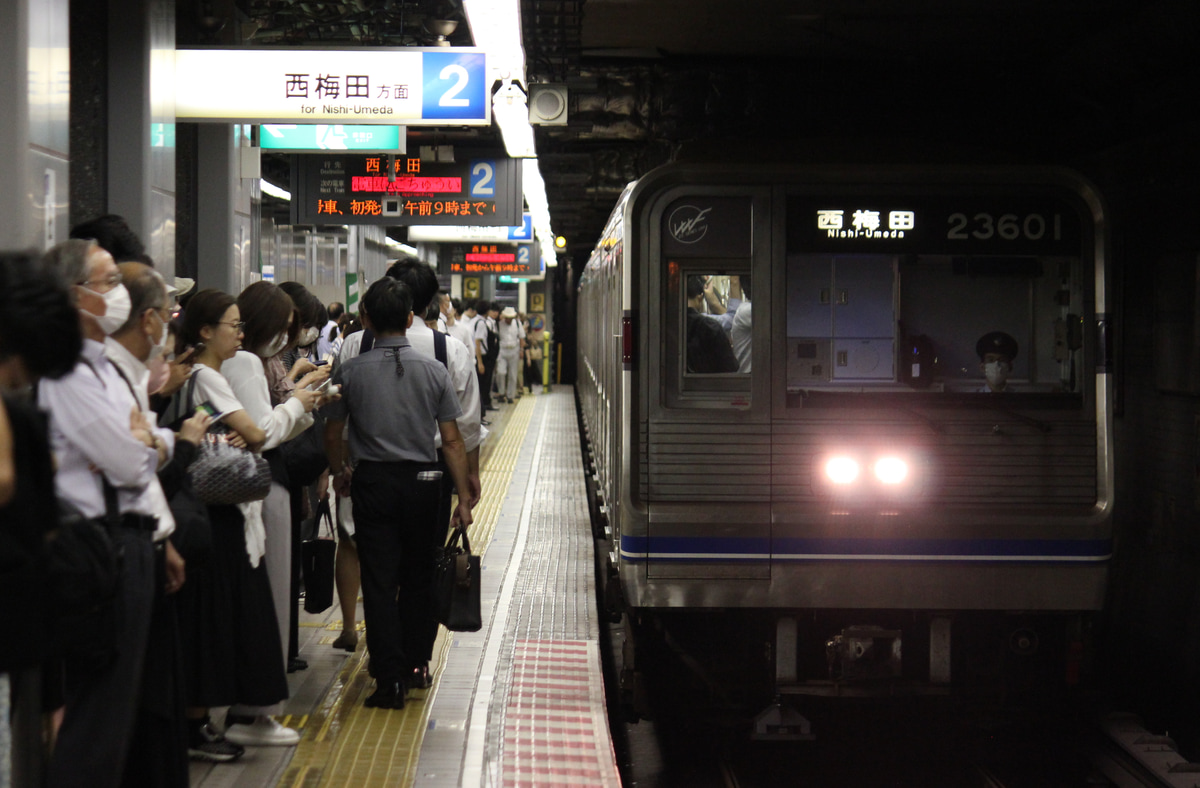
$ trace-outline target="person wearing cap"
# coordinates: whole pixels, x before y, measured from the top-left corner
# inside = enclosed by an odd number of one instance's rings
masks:
[[[992,331],[980,337],[976,344],[976,352],[980,359],[980,368],[986,378],[986,385],[978,389],[978,393],[998,393],[1007,391],[1007,381],[1013,366],[1013,361],[1018,352],[1018,344],[1012,336],[1002,331]]]
[[[501,393],[505,402],[512,403],[519,387],[518,380],[522,369],[520,361],[525,338],[525,330],[521,321],[516,320],[517,311],[509,305],[500,314],[501,319],[498,326],[499,340],[499,353],[497,365],[498,389]]]

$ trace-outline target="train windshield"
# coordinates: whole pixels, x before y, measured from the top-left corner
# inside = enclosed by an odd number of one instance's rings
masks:
[[[968,198],[946,198],[933,205],[886,196],[873,198],[790,198],[785,283],[786,319],[786,375],[790,406],[801,406],[807,401],[846,401],[844,393],[914,393],[958,399],[960,395],[995,396],[1030,402],[1034,396],[1062,405],[1079,405],[1087,385],[1084,360],[1089,278],[1080,253],[1080,221],[1072,209],[1046,200],[1018,213]]]

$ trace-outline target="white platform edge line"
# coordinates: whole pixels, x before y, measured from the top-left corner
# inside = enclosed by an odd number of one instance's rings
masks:
[[[477,680],[468,725],[468,734],[460,785],[465,786],[484,785],[484,752],[486,743],[488,714],[491,705],[497,667],[510,609],[529,529],[542,451],[549,421],[547,404],[543,413],[525,491],[520,520],[512,554],[501,581],[501,594],[494,608],[494,613],[489,626],[484,655]],[[499,784],[500,774],[490,774],[493,783]]]

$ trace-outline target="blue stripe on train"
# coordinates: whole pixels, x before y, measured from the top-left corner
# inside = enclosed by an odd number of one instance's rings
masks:
[[[1111,556],[1112,542],[1108,539],[1077,540],[991,539],[834,539],[788,538],[656,537],[621,536],[621,554],[626,561],[664,560],[691,561],[845,560],[915,560],[1076,561],[1104,561]]]

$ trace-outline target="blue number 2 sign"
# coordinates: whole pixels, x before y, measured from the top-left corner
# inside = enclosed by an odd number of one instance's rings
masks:
[[[422,110],[423,119],[487,120],[486,56],[481,53],[422,52],[423,87]]]

